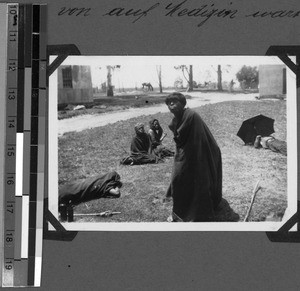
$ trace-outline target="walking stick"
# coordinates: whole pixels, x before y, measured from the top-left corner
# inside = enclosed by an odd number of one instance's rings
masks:
[[[119,145],[124,152],[128,155],[130,154],[124,149],[124,147],[122,145]]]
[[[75,213],[74,216],[96,216],[107,217],[111,216],[115,214],[119,214],[122,212],[103,211],[105,212],[97,213],[85,213],[87,214],[81,213],[82,214]]]
[[[244,220],[244,222],[247,222],[252,208],[257,192],[262,188],[259,186],[259,182],[261,181],[258,180],[255,187],[253,191],[253,193],[249,209],[248,210],[248,211]]]

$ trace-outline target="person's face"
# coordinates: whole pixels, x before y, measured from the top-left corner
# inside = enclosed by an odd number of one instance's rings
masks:
[[[155,120],[153,123],[154,128],[158,129],[159,128],[159,124],[158,121]]]
[[[167,104],[168,108],[172,114],[173,113],[175,115],[180,115],[183,111],[184,106],[179,101],[175,99],[173,100],[172,100]]]
[[[141,127],[137,129],[138,133],[144,133],[145,132],[144,127]]]

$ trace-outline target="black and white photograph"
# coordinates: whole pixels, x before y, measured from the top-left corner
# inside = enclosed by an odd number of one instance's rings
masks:
[[[276,56],[68,56],[49,79],[49,209],[67,230],[128,230],[257,231],[277,231],[297,210],[297,162],[294,158],[297,151],[296,110],[296,87],[295,74]]]

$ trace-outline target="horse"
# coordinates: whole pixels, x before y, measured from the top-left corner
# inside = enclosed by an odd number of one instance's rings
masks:
[[[149,91],[153,91],[153,85],[152,87],[151,83],[142,83],[142,89],[144,90],[146,86],[146,89]]]

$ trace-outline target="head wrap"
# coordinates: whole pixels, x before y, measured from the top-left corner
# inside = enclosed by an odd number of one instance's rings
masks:
[[[179,101],[184,107],[186,104],[186,99],[184,95],[178,92],[175,92],[171,94],[166,97],[165,102],[168,105],[171,101],[175,100]]]
[[[142,123],[137,123],[134,128],[135,128],[135,130],[137,133],[139,129],[144,127],[144,124]]]

